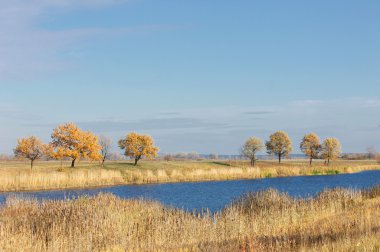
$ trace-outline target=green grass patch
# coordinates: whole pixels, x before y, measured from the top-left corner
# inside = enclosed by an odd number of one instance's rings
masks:
[[[310,173],[313,175],[322,175],[323,173],[321,171],[317,170],[314,170]]]
[[[325,173],[329,175],[341,174],[340,173],[340,171],[336,170],[327,170]]]
[[[272,173],[267,173],[263,176],[266,178],[272,178],[273,177]]]

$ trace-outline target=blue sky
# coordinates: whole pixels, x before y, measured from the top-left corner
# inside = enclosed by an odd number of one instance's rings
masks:
[[[11,153],[18,137],[36,135],[47,142],[55,124],[73,121],[84,129],[110,136],[116,141],[130,131],[152,134],[162,152],[237,153],[240,146],[248,136],[257,136],[266,141],[269,134],[277,130],[286,130],[294,141],[294,153],[299,153],[298,144],[303,135],[312,131],[324,137],[339,137],[345,152],[365,152],[370,145],[380,150],[380,25],[380,1],[243,1],[77,0],[27,0],[0,1],[0,135],[0,153]]]

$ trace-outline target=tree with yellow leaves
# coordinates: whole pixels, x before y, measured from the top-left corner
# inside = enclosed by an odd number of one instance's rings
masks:
[[[319,153],[321,149],[320,139],[315,133],[312,133],[305,135],[302,140],[300,146],[301,151],[308,157],[309,157],[309,163],[311,166],[313,158],[318,158]]]
[[[21,158],[26,158],[30,160],[31,162],[31,169],[33,169],[33,165],[35,160],[39,159],[46,154],[47,149],[47,145],[43,144],[42,141],[37,138],[33,136],[30,137],[21,139],[18,140],[18,143],[14,151],[15,156]]]
[[[71,158],[71,167],[74,167],[77,159],[83,158],[93,160],[101,160],[101,155],[100,153],[101,147],[98,142],[98,138],[92,133],[88,131],[83,131],[79,128],[73,123],[65,123],[67,124],[60,125],[55,128],[51,136],[52,140],[51,145],[53,149],[51,156],[56,158],[61,159],[65,157]]]
[[[242,147],[240,153],[241,151],[242,156],[243,156],[250,159],[251,166],[255,166],[255,164],[257,160],[256,156],[257,152],[261,151],[264,147],[262,140],[256,137],[250,137],[245,143]]]
[[[282,131],[278,131],[278,132],[273,133],[270,137],[269,141],[266,142],[266,146],[268,154],[274,154],[278,156],[279,163],[281,163],[281,160],[283,156],[287,156],[291,153],[292,149],[292,144],[288,134]]]
[[[125,155],[129,157],[134,160],[134,165],[136,166],[139,160],[144,157],[148,158],[152,158],[157,156],[157,153],[159,149],[155,146],[154,145],[153,139],[151,136],[147,135],[142,135],[132,132],[127,135],[125,139],[122,139],[118,141],[118,143],[119,147],[123,150],[125,150]]]
[[[329,138],[325,139],[322,145],[322,155],[321,155],[325,160],[325,164],[329,165],[330,161],[330,160],[334,160],[338,158],[341,154],[341,145],[338,139],[336,138]]]

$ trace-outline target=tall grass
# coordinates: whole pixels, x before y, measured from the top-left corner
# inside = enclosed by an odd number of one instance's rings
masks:
[[[322,192],[314,198],[304,199],[294,199],[285,194],[272,190],[248,194],[236,200],[219,213],[211,214],[206,211],[202,214],[185,212],[181,210],[165,207],[158,203],[141,200],[122,200],[109,194],[69,201],[46,201],[41,203],[13,198],[9,198],[4,206],[0,208],[0,251],[172,251],[292,251],[303,250],[326,251],[345,251],[349,250],[366,251],[379,251],[380,244],[380,186],[372,190],[362,192],[338,189]]]
[[[137,184],[171,182],[197,181],[218,180],[247,179],[290,176],[350,173],[367,170],[380,169],[380,165],[375,161],[343,161],[335,162],[329,166],[325,166],[320,162],[315,162],[314,166],[309,166],[307,161],[301,160],[293,160],[279,164],[269,161],[259,161],[256,167],[251,167],[247,161],[175,161],[168,162],[162,161],[148,161],[142,162],[136,167],[126,162],[112,162],[106,163],[105,167],[101,168],[95,163],[81,162],[77,168],[65,168],[70,164],[66,163],[62,166],[60,162],[38,162],[33,170],[30,170],[28,162],[0,161],[0,191],[34,190],[68,188],[124,184]]]
[[[96,168],[90,169],[86,168],[70,169],[61,169],[60,166],[56,167],[57,163],[51,163],[52,166],[46,167],[39,167],[33,170],[28,169],[19,163],[14,163],[14,167],[0,168],[0,191],[40,190],[60,188],[67,188],[84,187],[97,186],[112,185],[124,183],[123,177],[120,171],[116,170],[108,170]]]

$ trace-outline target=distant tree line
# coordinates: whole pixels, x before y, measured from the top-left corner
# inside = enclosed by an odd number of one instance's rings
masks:
[[[118,153],[111,153],[112,140],[104,135],[98,136],[89,131],[83,131],[72,122],[56,126],[51,135],[51,142],[45,144],[35,136],[19,139],[14,150],[14,154],[16,158],[25,158],[30,160],[31,170],[33,167],[35,160],[42,159],[71,160],[71,167],[75,167],[76,162],[83,159],[98,161],[102,167],[106,160],[118,160],[125,159]],[[338,158],[353,159],[378,159],[380,162],[380,157],[373,147],[368,148],[368,154],[341,154],[341,145],[338,139],[334,138],[325,138],[322,143],[319,137],[314,133],[309,133],[304,136],[299,146],[301,151],[308,157],[311,166],[313,159],[324,159],[327,166],[332,161]],[[252,166],[255,166],[258,159],[257,154],[265,149],[268,154],[276,156],[280,164],[283,158],[289,157],[293,149],[291,140],[287,133],[283,131],[277,131],[269,136],[269,138],[265,143],[260,139],[256,137],[249,137],[240,149],[240,154],[244,157],[249,159]],[[133,160],[135,166],[143,158],[151,159],[158,156],[158,149],[154,144],[153,138],[149,135],[144,135],[131,132],[118,141],[119,148],[124,151],[124,156]],[[202,157],[196,152],[190,152],[188,153],[166,154],[160,158],[167,161],[176,160],[198,160],[202,158],[207,158],[211,160],[218,160],[218,154],[211,154],[207,156],[202,155]],[[0,155],[0,160],[12,159],[8,155]]]
[[[180,153],[171,154],[169,153],[165,154],[162,156],[163,160],[167,161],[171,161],[175,160],[179,161],[184,160],[199,160],[204,158],[196,152],[182,152]],[[217,155],[214,154],[216,157],[217,159]]]
[[[256,137],[251,137],[245,142],[240,151],[241,155],[249,159],[252,167],[253,165],[254,167],[257,160],[257,154],[265,148],[268,154],[277,156],[279,164],[283,158],[288,157],[292,150],[292,141],[286,132],[279,131],[269,135],[269,140],[265,142],[265,146],[262,140]],[[309,159],[309,164],[311,165],[313,159],[321,158],[325,160],[325,164],[329,165],[330,161],[339,158],[341,154],[341,145],[338,139],[334,138],[327,138],[321,144],[320,138],[315,133],[311,133],[304,136],[300,144],[300,149]]]

